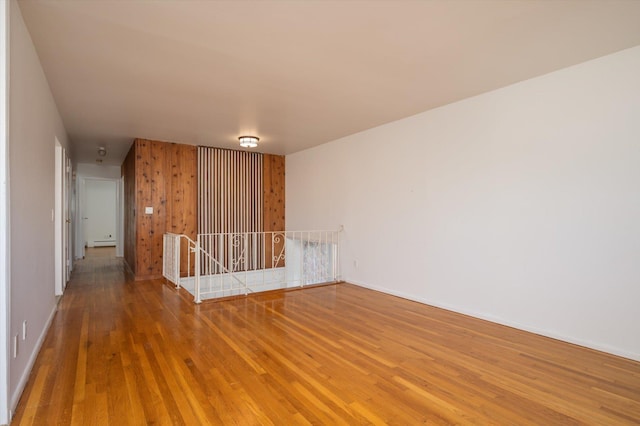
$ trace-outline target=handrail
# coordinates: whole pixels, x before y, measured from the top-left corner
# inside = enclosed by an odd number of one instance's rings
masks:
[[[178,234],[166,233],[172,235],[178,235],[186,240],[195,247],[190,250],[195,253],[199,249],[201,253],[205,255],[211,259],[218,266],[225,272],[228,273],[233,274],[233,272],[229,270],[210,254],[206,251],[201,248],[198,243],[186,235],[182,234]],[[203,234],[199,234],[198,237],[201,235]]]
[[[195,303],[199,303],[205,298],[244,294],[252,292],[339,281],[339,246],[341,229],[318,231],[289,231],[221,233],[198,234],[195,240],[183,234],[166,233],[166,239],[173,238],[173,242],[165,245],[165,252],[163,258],[163,274],[178,287],[182,285],[193,294]],[[185,278],[180,272],[180,262],[185,260],[179,255],[182,237],[187,243],[187,274]],[[195,257],[194,261],[195,272],[192,278],[190,261],[192,253]],[[165,274],[165,263],[172,267],[171,273]],[[173,257],[167,250],[174,250]]]
[[[200,235],[197,236],[197,241],[195,241],[185,234],[177,234],[169,232],[165,234],[174,237],[184,238],[187,242],[189,251],[196,254],[194,263],[195,275],[195,303],[201,303],[200,290],[200,277],[201,273],[200,266],[200,254],[204,255],[212,261],[222,271],[230,276],[241,285],[243,286],[246,292],[248,292],[247,284],[235,276],[235,272],[229,270],[209,253],[203,249],[200,244]],[[177,263],[180,264],[180,247],[178,243],[176,253]],[[180,288],[180,277],[178,271],[178,277],[176,287]],[[189,262],[187,268],[190,272],[190,265]],[[164,272],[164,261],[163,263],[163,274]],[[188,262],[190,261],[188,256]]]
[[[223,265],[209,253],[201,248],[199,244],[200,237],[200,233],[197,238],[198,238],[198,244],[200,252],[213,261],[223,272],[227,273],[239,283],[245,287],[246,290],[246,283],[243,282],[235,276],[236,273],[228,269]]]

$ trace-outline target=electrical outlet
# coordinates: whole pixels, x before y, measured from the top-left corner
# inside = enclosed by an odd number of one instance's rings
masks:
[[[23,341],[26,340],[27,334],[27,321],[25,320],[23,321],[22,334],[22,339]]]
[[[18,339],[19,335],[17,333],[14,337],[13,353],[13,357],[14,359],[17,358],[18,352]]]

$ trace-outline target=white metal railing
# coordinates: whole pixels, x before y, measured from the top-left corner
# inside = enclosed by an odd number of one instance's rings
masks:
[[[163,268],[162,275],[168,280],[176,284],[178,288],[180,285],[180,255],[181,235],[169,233],[165,233],[163,236]]]
[[[215,265],[219,273],[231,273],[223,265],[219,265],[216,260],[208,253],[202,249],[199,242],[199,238],[195,241],[183,234],[165,233],[163,237],[163,276],[168,280],[175,284],[176,288],[185,287],[195,296],[195,302],[200,304],[201,298],[200,281],[202,274],[201,261],[205,258],[209,264]],[[246,285],[235,277],[231,277],[241,285],[247,293]],[[186,269],[181,269],[186,263]]]
[[[178,287],[183,287],[193,294],[196,304],[206,299],[293,287],[340,281],[339,256],[339,231],[282,231],[280,232],[259,232],[199,234],[194,242],[185,235],[171,234],[164,234],[163,275]]]

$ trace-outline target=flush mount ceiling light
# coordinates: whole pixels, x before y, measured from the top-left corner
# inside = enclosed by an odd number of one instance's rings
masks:
[[[258,137],[252,136],[240,136],[239,138],[240,146],[246,148],[253,148],[257,147],[259,139]]]
[[[102,157],[106,156],[107,153],[106,148],[102,147],[99,147],[97,153],[98,151],[98,155]]]

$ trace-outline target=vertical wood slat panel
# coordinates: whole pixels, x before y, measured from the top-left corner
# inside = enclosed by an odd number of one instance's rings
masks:
[[[207,147],[198,147],[200,161],[198,174],[201,187],[200,195],[199,220],[200,227],[198,232],[202,234],[223,233],[262,232],[262,188],[255,183],[261,182],[262,168],[262,154]],[[213,243],[209,250],[224,256],[228,260],[225,265],[228,269],[232,268],[228,254],[231,249],[235,257],[239,256],[243,248],[229,246],[228,240],[222,248]],[[250,255],[254,252],[248,246],[245,252]],[[254,265],[253,259],[247,259],[247,265]],[[213,194],[207,198],[205,194]]]
[[[262,204],[262,190],[251,184],[259,180],[262,173],[260,154],[206,147],[198,147],[200,160],[198,174],[201,187],[200,193],[199,222],[200,226],[199,233],[225,233],[248,232],[262,232],[262,222],[258,213]],[[204,194],[212,194],[211,198]]]
[[[263,167],[264,159],[264,155],[261,155],[258,159],[258,163],[256,166],[261,171],[256,176],[254,191],[260,198],[258,204],[257,202],[255,208],[256,214],[256,219],[262,231],[265,231],[263,220],[263,189],[262,185],[264,177],[264,171]],[[268,265],[265,261],[265,248],[266,242],[263,234],[260,236],[259,247],[260,268],[264,268]]]

